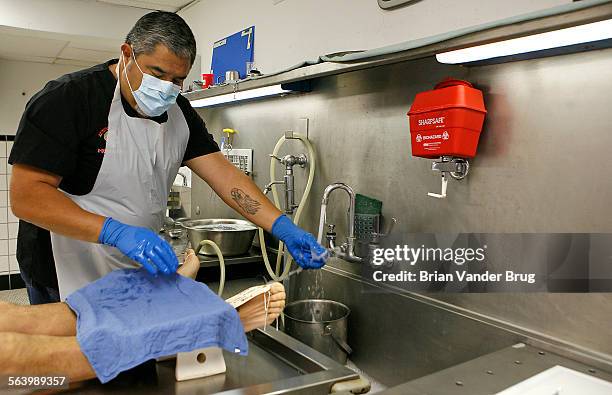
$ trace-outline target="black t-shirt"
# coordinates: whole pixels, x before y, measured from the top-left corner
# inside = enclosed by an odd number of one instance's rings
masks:
[[[108,67],[119,61],[115,59],[102,64],[66,75],[50,82],[28,102],[21,119],[8,163],[29,165],[62,176],[59,188],[73,195],[85,195],[93,189],[105,153],[109,111],[117,81]],[[17,258],[21,269],[39,285],[57,287],[57,282],[49,232],[23,220],[19,224],[17,247]],[[183,96],[179,95],[177,101],[189,127],[189,139],[183,158],[183,162],[200,156],[219,151],[218,146],[207,130],[204,122]],[[122,97],[123,107],[128,116],[138,117],[137,113]],[[167,113],[151,119],[159,123],[167,122]]]

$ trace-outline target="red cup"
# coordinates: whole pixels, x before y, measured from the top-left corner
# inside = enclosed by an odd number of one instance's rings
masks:
[[[213,85],[214,78],[214,74],[202,74],[202,88],[205,89],[212,85]]]

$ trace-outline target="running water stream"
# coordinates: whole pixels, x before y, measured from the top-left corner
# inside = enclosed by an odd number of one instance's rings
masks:
[[[324,203],[321,204],[320,218],[319,222],[317,238],[317,242],[322,245],[323,245],[322,241],[323,237],[323,233],[325,225],[326,219],[326,206],[328,206]]]

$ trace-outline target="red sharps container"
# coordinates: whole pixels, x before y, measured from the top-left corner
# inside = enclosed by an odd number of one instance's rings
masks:
[[[418,93],[408,113],[410,124],[412,154],[419,157],[430,158],[438,158],[442,156],[450,156],[464,158],[471,158],[475,156],[486,112],[482,92],[474,87],[469,82],[455,79],[446,79],[435,86],[433,90]]]

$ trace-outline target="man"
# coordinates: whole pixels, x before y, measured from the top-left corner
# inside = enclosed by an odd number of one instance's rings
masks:
[[[112,270],[141,265],[152,273],[168,274],[176,271],[177,261],[169,245],[157,235],[164,217],[168,192],[181,164],[185,165],[208,184],[231,207],[284,242],[297,263],[304,268],[320,268],[325,262],[324,250],[310,234],[297,227],[272,204],[252,181],[224,158],[201,118],[179,92],[196,56],[195,38],[187,24],[176,13],[154,12],[142,17],[127,35],[120,58],[51,81],[30,100],[22,117],[9,161],[13,166],[10,191],[13,212],[20,218],[17,257],[32,304],[54,302]]]
[[[30,375],[43,376],[60,373],[68,376],[70,383],[94,378],[95,374],[89,361],[81,349],[76,337],[77,331],[77,317],[66,303],[55,303],[38,306],[20,306],[0,301],[0,375]],[[238,307],[237,310],[245,332],[270,324],[279,316],[285,305],[285,294],[283,286],[279,283],[271,283],[270,295],[265,304],[263,294]],[[199,260],[190,249],[183,265],[177,270],[178,274],[195,279],[199,266]]]

